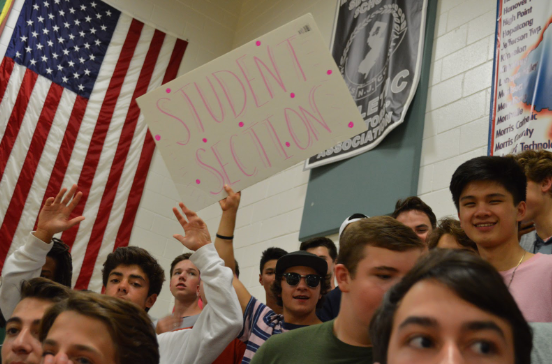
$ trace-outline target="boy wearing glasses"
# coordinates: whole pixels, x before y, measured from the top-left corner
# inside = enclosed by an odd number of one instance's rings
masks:
[[[277,261],[275,279],[272,285],[271,289],[277,299],[277,304],[283,307],[283,314],[277,314],[269,307],[251,295],[238,278],[234,277],[233,284],[244,315],[244,325],[238,337],[247,347],[242,362],[244,364],[250,363],[258,349],[267,339],[273,335],[302,327],[321,323],[316,314],[316,308],[322,306],[322,299],[330,287],[327,275],[327,262],[313,254],[302,251],[297,251],[283,256]],[[226,266],[234,270],[233,234],[240,200],[240,194],[234,192],[229,186],[224,187],[229,196],[220,202],[223,211],[215,243],[219,255],[224,261]]]
[[[426,250],[426,246],[411,229],[391,217],[383,217],[364,218],[349,224],[347,228],[340,237],[340,251],[335,269],[335,275],[342,293],[341,306],[337,318],[319,325],[303,328],[272,337],[262,346],[256,354],[252,363],[335,363],[344,364],[349,363],[372,362],[372,347],[368,332],[371,319],[376,309],[380,304],[384,294],[412,268],[417,260]]]

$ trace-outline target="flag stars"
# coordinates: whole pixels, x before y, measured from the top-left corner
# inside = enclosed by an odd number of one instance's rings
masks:
[[[52,69],[48,67],[46,70],[47,74],[52,74],[53,69],[52,71]]]
[[[57,65],[57,69],[60,71],[62,71],[64,69],[62,65]]]
[[[101,41],[97,39],[95,41],[96,46],[100,46],[101,45]]]
[[[28,45],[25,49],[27,53],[30,53],[32,50],[33,49],[29,46]]]
[[[65,16],[65,12],[62,10],[60,10],[59,13],[60,16]]]
[[[110,10],[108,10],[107,12],[106,10],[106,15],[111,16],[112,14]]]
[[[17,50],[16,52],[16,58],[21,58],[21,52],[20,54]]]
[[[49,47],[52,47],[54,45],[53,41],[49,40],[48,39],[47,43]]]
[[[49,30],[46,28],[43,29],[43,34],[47,35],[48,33],[49,35]]]
[[[20,38],[22,42],[26,42],[28,38],[29,37],[23,36],[20,37]]]
[[[27,23],[28,26],[32,26],[34,22],[32,20],[28,20]]]
[[[97,5],[98,4],[93,1],[91,4],[92,7],[95,8],[96,8]]]
[[[78,79],[80,75],[79,74],[75,72],[76,73],[73,73],[74,78],[77,79]]]
[[[62,80],[64,83],[68,83],[68,78],[64,76],[63,75]]]
[[[34,5],[33,6],[34,10],[39,10],[39,6],[36,4]]]
[[[96,29],[95,28],[91,28],[90,31],[91,34],[95,34],[96,33]]]
[[[81,51],[80,50],[80,48],[78,46],[74,46],[74,50],[77,52]]]
[[[107,30],[107,27],[104,25],[102,25],[101,28],[104,32],[105,31]]]
[[[79,86],[78,84],[78,87],[80,91],[84,91],[84,87],[81,83]]]
[[[45,47],[41,44],[39,42],[36,46],[38,50],[42,50],[43,47]]]
[[[60,2],[60,0],[54,0],[55,5],[56,4],[59,4]]]
[[[63,55],[69,55],[69,51],[66,49],[65,49],[61,51],[65,54]]]
[[[94,61],[95,60],[95,56],[93,55],[94,54],[90,55],[90,60]]]
[[[80,63],[83,64],[84,64],[85,60],[85,59],[81,57],[82,58],[79,58]]]
[[[53,28],[54,31],[57,32],[58,32],[60,28],[58,27],[60,26],[54,25]]]
[[[31,65],[34,65],[32,66],[36,65],[37,61],[33,59],[30,60]]]
[[[46,62],[48,59],[44,54],[41,58],[43,62]]]
[[[74,67],[74,62],[73,61],[69,61],[68,63],[70,67]]]
[[[84,73],[87,75],[85,76],[89,76],[91,72],[90,70],[86,69],[85,68]]]
[[[45,22],[44,21],[44,18],[40,16],[36,19],[41,23]]]
[[[85,11],[86,10],[86,6],[85,5],[81,5],[80,7],[82,11]]]
[[[71,14],[74,14],[75,13],[75,9],[74,8],[70,8],[69,10]]]
[[[96,14],[97,19],[101,19],[102,17],[103,16],[99,13]]]
[[[56,40],[58,40],[58,43],[63,44],[65,40],[63,37],[60,37]]]
[[[87,50],[88,49],[90,48],[90,45],[87,43],[85,43],[84,46]]]
[[[84,31],[80,31],[79,34],[81,37],[85,37],[85,32]]]
[[[54,15],[50,13],[49,15],[48,13],[48,17],[51,21],[52,20],[54,19]]]
[[[75,25],[79,26],[81,22],[77,19],[74,21]]]
[[[69,34],[69,38],[72,40],[74,40],[75,36],[73,34]]]
[[[70,26],[71,25],[67,22],[64,23],[65,28],[69,28]]]
[[[36,31],[34,31],[31,33],[34,38],[37,38],[38,34]]]
[[[52,52],[52,56],[55,60],[56,59],[60,56],[58,54],[54,52],[53,54]]]
[[[91,22],[92,18],[90,16],[86,16],[85,20],[87,21],[85,22]]]
[[[49,3],[46,1],[43,3],[46,8],[50,7],[49,6]]]

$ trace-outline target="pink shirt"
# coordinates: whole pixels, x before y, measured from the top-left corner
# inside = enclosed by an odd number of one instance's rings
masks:
[[[509,289],[525,318],[529,322],[552,322],[552,255],[547,255],[538,253],[520,265],[516,271]],[[500,272],[507,286],[516,267],[509,270]]]

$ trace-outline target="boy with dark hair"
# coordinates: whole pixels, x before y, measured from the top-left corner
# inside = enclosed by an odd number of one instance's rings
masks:
[[[191,253],[185,253],[178,256],[172,261],[170,269],[170,290],[175,300],[175,305],[172,315],[167,316],[155,322],[156,332],[158,334],[179,329],[193,327],[198,318],[201,311],[199,304],[199,296],[200,274],[199,270],[190,259]]]
[[[470,239],[477,244],[480,255],[499,271],[528,322],[552,322],[552,290],[550,286],[552,279],[552,256],[527,252],[519,245],[518,234],[518,223],[525,219],[526,205],[526,178],[522,169],[513,159],[505,157],[486,157],[473,158],[459,166],[452,177],[450,188],[462,227]]]
[[[104,294],[132,302],[147,312],[154,304],[161,290],[165,278],[164,271],[155,258],[149,254],[146,250],[136,246],[118,247],[114,252],[109,254],[103,266],[102,275],[104,290]]]
[[[259,349],[252,363],[337,363],[343,364],[364,362],[372,363],[372,346],[368,333],[370,322],[386,291],[401,279],[414,265],[416,261],[426,250],[426,246],[411,229],[387,215],[381,217],[365,218],[350,224],[340,239],[340,252],[335,270],[338,283],[342,293],[341,307],[336,319],[321,324],[300,329],[272,337]]]
[[[278,314],[282,314],[282,307],[277,304],[277,298],[273,294],[271,288],[275,278],[275,268],[278,259],[287,254],[286,250],[276,247],[271,247],[262,252],[260,263],[259,283],[264,287],[266,295],[265,298],[266,305]]]
[[[2,364],[21,363],[36,364],[40,362],[43,353],[41,344],[36,334],[32,334],[37,332],[45,312],[56,303],[68,298],[70,294],[70,290],[64,286],[48,279],[41,277],[22,282],[18,291],[18,295],[21,299],[16,305],[6,324],[7,333],[2,346]]]
[[[526,150],[524,152],[511,156],[524,170],[527,180],[527,195],[526,202],[527,206],[525,220],[534,222],[535,230],[522,236],[520,240],[520,245],[529,252],[534,253],[552,254],[552,153],[545,150]]]
[[[0,288],[0,308],[5,317],[10,317],[20,298],[19,289],[22,281],[41,276],[46,277],[66,286],[71,287],[72,265],[71,256],[67,246],[58,239],[52,238],[56,234],[68,230],[85,219],[81,216],[70,219],[71,213],[80,200],[82,193],[77,191],[77,186],[73,185],[69,192],[64,187],[56,197],[51,197],[47,199],[38,216],[37,229],[29,234],[24,244],[7,257],[2,272],[2,284]]]
[[[425,242],[427,237],[436,226],[436,217],[431,208],[431,207],[426,204],[417,196],[412,196],[403,200],[399,199],[396,204],[394,212],[392,213],[392,217],[396,219],[400,222],[409,227]]]
[[[271,309],[251,295],[242,283],[236,277],[233,282],[243,313],[243,328],[238,338],[245,343],[247,347],[242,363],[246,364],[250,362],[258,349],[270,336],[301,327],[322,323],[316,316],[316,306],[326,293],[323,289],[323,279],[327,272],[327,263],[322,259],[310,253],[299,251],[282,256],[276,264],[276,278],[282,289],[276,292],[281,295],[283,314],[277,314]],[[233,268],[234,263],[233,240],[235,221],[240,200],[240,194],[233,191],[229,186],[224,185],[229,197],[219,202],[223,211],[215,243],[217,250],[227,267]]]
[[[328,271],[327,273],[330,279],[331,289],[335,289],[334,276],[334,269],[335,263],[337,259],[337,249],[334,243],[331,239],[324,237],[316,237],[301,243],[300,248],[301,251],[306,251],[310,253],[314,254],[323,259],[327,262],[328,266]]]

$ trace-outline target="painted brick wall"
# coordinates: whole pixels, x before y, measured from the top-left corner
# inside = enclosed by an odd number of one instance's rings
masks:
[[[434,209],[438,217],[456,213],[447,187],[451,176],[457,166],[467,159],[486,153],[488,121],[496,9],[496,0],[439,0],[434,50],[431,71],[431,86],[428,97],[418,194]],[[191,41],[179,72],[185,73],[273,29],[311,11],[329,46],[335,13],[335,0],[107,0],[111,5],[161,29]],[[264,290],[258,283],[258,265],[261,251],[271,246],[279,246],[289,251],[298,249],[298,234],[308,180],[308,172],[302,172],[302,163],[243,191],[242,202],[235,235],[236,255],[241,267],[241,279],[252,294],[264,301]],[[156,153],[149,173],[145,191],[131,239],[131,244],[143,247],[153,253],[168,272],[171,260],[184,249],[171,236],[181,230],[170,209],[180,200],[160,154]],[[172,298],[166,283],[160,297],[150,313],[157,318],[170,312]],[[216,231],[221,209],[216,205],[198,212],[206,221],[213,235]],[[0,39],[0,57],[4,53],[22,2],[18,0],[5,32]]]

